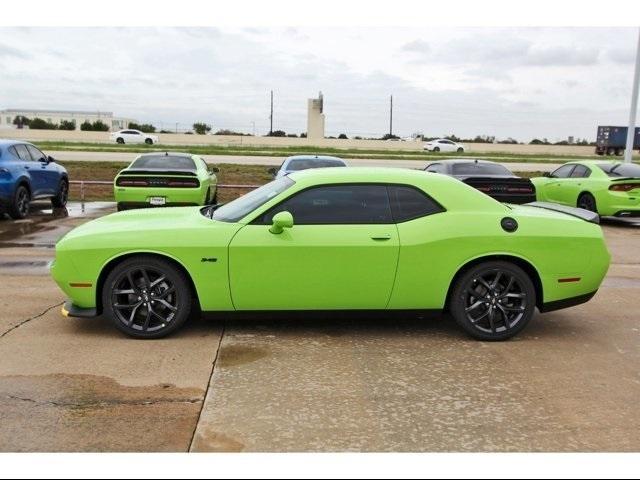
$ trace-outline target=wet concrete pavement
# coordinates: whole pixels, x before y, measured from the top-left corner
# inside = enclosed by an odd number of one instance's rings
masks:
[[[506,343],[486,343],[470,340],[445,318],[424,320],[407,317],[389,319],[263,320],[192,321],[175,336],[162,340],[138,341],[123,337],[102,319],[82,320],[61,317],[58,307],[63,298],[42,265],[52,259],[54,239],[76,224],[114,208],[107,203],[82,215],[73,210],[67,218],[33,217],[31,226],[0,221],[0,451],[579,451],[639,451],[640,441],[640,227],[628,222],[604,221],[603,226],[614,261],[603,287],[591,302],[571,309],[536,316],[522,335]]]

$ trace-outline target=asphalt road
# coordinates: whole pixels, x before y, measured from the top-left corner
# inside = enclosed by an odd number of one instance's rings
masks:
[[[99,161],[132,162],[139,153],[121,152],[94,152],[72,151],[55,151],[50,153],[57,159],[63,161]],[[208,155],[202,155],[207,163],[216,164],[220,163],[280,166],[285,157],[254,156]],[[424,168],[428,162],[421,160],[391,160],[358,158],[346,160],[350,165],[366,167],[371,166],[378,166],[408,168]],[[513,171],[552,171],[562,163],[507,163],[506,166]]]
[[[89,204],[85,212],[73,204],[68,213],[37,210],[25,222],[0,219],[0,451],[638,451],[640,447],[640,224],[608,221],[603,226],[614,261],[603,286],[592,302],[571,309],[536,316],[522,335],[506,343],[485,343],[469,339],[447,319],[424,320],[400,317],[380,320],[328,318],[323,320],[193,321],[173,337],[152,341],[138,341],[122,336],[102,319],[86,320],[65,318],[58,312],[63,296],[46,272],[57,239],[75,225],[113,210],[113,204]]]

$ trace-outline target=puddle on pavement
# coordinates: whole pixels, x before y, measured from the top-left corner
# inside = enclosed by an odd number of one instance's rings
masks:
[[[196,424],[205,392],[198,388],[181,388],[167,384],[148,386],[123,386],[108,376],[55,374],[38,376],[0,376],[0,451],[8,452],[19,451],[187,451]]]
[[[262,348],[239,346],[241,345],[222,346],[219,356],[218,363],[219,367],[230,367],[242,365],[256,361],[268,356],[268,351]]]
[[[29,217],[22,220],[12,220],[6,216],[0,221],[0,248],[23,247],[30,247],[53,248],[58,239],[71,229],[73,225],[68,225],[67,219],[82,218],[94,218],[111,213],[115,210],[113,202],[92,202],[84,204],[73,202],[66,208],[59,209],[36,204],[32,206]]]
[[[49,267],[53,259],[50,258],[39,260],[7,261],[0,260],[0,273],[9,273],[14,275],[35,274],[35,275],[46,274],[49,272]]]

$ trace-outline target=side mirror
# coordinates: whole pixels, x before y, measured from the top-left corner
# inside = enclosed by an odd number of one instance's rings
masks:
[[[278,168],[274,167],[268,169],[268,173],[275,177],[276,176],[278,172]]]
[[[544,172],[543,175],[543,177],[552,178],[552,174],[549,172]]]
[[[209,173],[213,174],[215,173],[219,173],[220,169],[217,167],[210,167],[209,169]]]
[[[47,156],[45,162],[46,163],[55,163],[55,159],[51,156]]]
[[[272,221],[272,225],[269,230],[272,234],[281,234],[285,228],[292,228],[294,223],[293,217],[291,213],[287,211],[283,211],[278,213],[273,217]]]

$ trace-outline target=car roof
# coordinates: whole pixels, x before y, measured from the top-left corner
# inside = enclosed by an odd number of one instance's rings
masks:
[[[0,146],[11,146],[17,144],[31,144],[30,142],[19,140],[4,139],[0,139]]]
[[[177,157],[181,157],[192,158],[197,155],[192,154],[183,152],[160,151],[159,151],[155,151],[157,152],[152,152],[140,154],[136,159],[141,158],[152,156],[162,156]]]
[[[450,164],[461,163],[474,163],[495,164],[499,164],[499,163],[491,161],[478,159],[474,158],[453,158],[449,159],[437,160],[429,163],[429,165],[436,163]]]
[[[291,156],[286,158],[285,161],[288,162],[292,160],[315,160],[313,159],[322,160],[335,160],[343,162],[345,161],[341,158],[333,156],[319,155],[294,155],[296,156]]]

